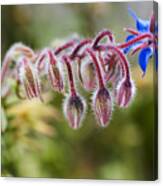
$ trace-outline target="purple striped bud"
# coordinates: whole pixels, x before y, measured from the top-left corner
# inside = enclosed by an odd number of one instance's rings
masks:
[[[49,81],[52,87],[55,91],[62,92],[64,88],[63,79],[63,75],[61,73],[62,69],[61,71],[61,64],[57,63],[57,60],[52,52],[53,51],[49,51],[49,59],[50,59],[48,64],[47,65],[47,72]]]
[[[129,79],[125,79],[121,81],[117,86],[116,95],[115,94],[116,98],[116,103],[121,107],[128,107],[128,106],[132,100],[133,97],[135,93],[135,87],[134,83],[130,80]]]
[[[51,86],[55,91],[62,92],[64,88],[63,79],[62,75],[61,74],[60,68],[58,64],[51,64],[49,63],[47,68],[48,68],[47,70],[49,82],[50,82]]]
[[[69,126],[74,129],[76,129],[80,128],[82,120],[83,119],[86,108],[86,105],[84,101],[81,97],[77,95],[72,95],[74,96],[69,96],[65,99],[64,106],[64,110],[65,116],[68,120],[69,122]]]
[[[105,69],[104,67],[105,75],[105,79],[108,83],[108,81],[112,83],[113,86],[116,86],[120,79],[124,76],[122,66],[120,62],[120,60],[119,56],[115,54],[111,51],[109,52],[111,53],[106,53],[104,56],[104,63]]]
[[[94,90],[97,85],[96,78],[96,70],[93,62],[89,61],[82,61],[81,64],[80,69],[81,67],[80,71],[81,75],[81,79],[83,87],[87,90],[90,91]]]
[[[26,58],[22,58],[20,61],[20,63],[18,71],[19,73],[19,77],[20,81],[24,88],[26,94],[29,99],[31,99],[35,97],[39,97],[42,101],[41,92],[41,88],[39,79],[37,70],[31,62],[30,64],[30,61]]]
[[[111,82],[113,86],[116,86],[120,79],[121,80],[123,76],[122,74],[122,70],[120,69],[122,69],[120,65],[121,64],[117,64],[112,67],[113,68],[108,68],[108,70],[105,74],[105,80]]]
[[[112,112],[112,101],[109,91],[104,87],[105,88],[98,89],[97,92],[95,92],[93,99],[93,109],[95,113],[96,117],[99,122],[100,126],[105,127],[108,125],[111,118]]]

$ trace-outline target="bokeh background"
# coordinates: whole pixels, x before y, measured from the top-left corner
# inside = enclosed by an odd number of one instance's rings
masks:
[[[153,73],[153,60],[151,60],[145,77],[143,79],[140,69],[137,64],[137,56],[133,57],[129,57],[131,66],[132,76],[135,82],[137,89],[136,95],[134,100],[128,109],[120,109],[115,106],[111,123],[107,128],[101,128],[97,125],[89,104],[86,117],[81,128],[76,131],[69,128],[62,111],[63,96],[57,93],[50,91],[44,94],[46,102],[42,103],[36,99],[29,101],[27,100],[23,101],[18,99],[15,95],[14,91],[6,100],[2,100],[3,111],[1,124],[3,129],[1,142],[2,146],[2,176],[23,177],[69,178],[104,179],[123,179],[146,180],[153,180],[157,172],[157,135],[157,124],[155,116],[157,111],[155,105],[156,98],[155,89],[153,85],[154,78]],[[1,10],[2,18],[2,38],[2,59],[7,49],[15,42],[20,41],[30,46],[35,49],[40,49],[51,44],[54,40],[62,39],[76,32],[83,37],[94,37],[97,32],[104,28],[108,28],[114,32],[117,42],[123,42],[127,34],[122,29],[127,26],[132,27],[136,26],[133,20],[128,14],[128,7],[130,7],[141,17],[148,20],[152,12],[153,7],[152,2],[95,3],[59,4],[29,5],[3,5]],[[79,88],[80,93],[90,102],[90,94]]]

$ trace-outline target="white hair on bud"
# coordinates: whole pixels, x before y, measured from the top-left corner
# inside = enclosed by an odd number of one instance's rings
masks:
[[[30,63],[30,62],[27,58],[23,57],[20,57],[18,61],[19,62],[18,69],[18,77],[20,81],[23,86],[24,91],[25,91],[28,98],[30,99],[37,96],[38,97],[39,97],[42,102],[43,100],[43,99],[41,95],[41,85],[38,73],[38,71],[34,64]],[[26,70],[23,64],[22,65],[22,60],[24,59],[28,60],[28,69],[29,67],[32,74],[32,76],[34,83],[36,91],[36,96],[33,92],[32,90],[31,93],[29,93],[25,86],[26,74]],[[29,86],[28,88],[30,88]]]
[[[113,108],[113,104],[112,95],[110,92],[108,92],[110,96],[110,101],[111,105],[110,110],[111,108],[111,113],[110,117],[108,121],[108,124],[105,124],[100,121],[100,117],[99,119],[98,116],[97,117],[95,107],[97,95],[100,89],[98,89],[93,93],[92,98],[92,109],[96,119],[99,125],[99,126],[106,127],[107,127],[111,120]],[[104,88],[108,91],[106,87]]]
[[[83,105],[83,113],[81,115],[80,119],[79,126],[74,126],[73,129],[77,129],[80,128],[82,123],[85,116],[86,110],[86,103],[83,97],[79,95],[76,96],[79,97],[81,101],[81,102]],[[67,114],[68,107],[67,109],[69,99],[71,98],[70,94],[67,94],[63,102],[63,110],[65,117],[65,118],[69,120]]]
[[[92,68],[95,68],[94,64],[90,59],[89,61],[86,57],[86,60],[83,60],[81,64],[80,71],[82,80],[81,84],[82,82],[82,86],[85,90],[89,91],[93,91],[96,87],[97,85],[96,70]],[[90,78],[90,71],[91,73],[92,76]],[[86,70],[89,70],[89,74],[87,74],[88,71]],[[93,65],[93,67],[91,66],[88,65]],[[87,69],[90,68],[92,69]],[[89,81],[89,85],[88,83]]]
[[[136,87],[134,82],[130,76],[130,80],[129,80],[131,84],[131,98],[129,102],[126,106],[122,106],[124,105],[124,101],[125,101],[123,98],[121,105],[118,105],[122,108],[126,108],[130,106],[135,96],[136,92]],[[125,78],[124,78],[117,84],[116,91],[118,91],[119,90],[122,84],[123,82],[124,84]]]

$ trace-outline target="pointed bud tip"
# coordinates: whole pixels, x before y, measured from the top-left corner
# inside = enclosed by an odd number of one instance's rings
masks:
[[[86,105],[84,101],[81,96],[77,95],[73,95],[75,96],[69,96],[65,99],[64,104],[64,110],[65,116],[69,122],[69,126],[74,129],[77,129],[81,127],[81,123],[83,118],[84,118],[84,114],[86,109]]]
[[[99,122],[99,125],[103,127],[106,127],[109,123],[110,119],[111,121],[112,109],[112,101],[109,91],[105,88],[100,88],[102,89],[98,89],[95,93],[93,97],[93,109],[95,113],[96,117]]]
[[[116,92],[116,103],[117,103],[119,107],[124,108],[128,107],[133,99],[133,98],[135,94],[135,86],[132,80],[123,80],[118,84]]]

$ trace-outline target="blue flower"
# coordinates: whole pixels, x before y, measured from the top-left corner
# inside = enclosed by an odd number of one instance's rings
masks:
[[[143,72],[143,74],[145,74],[147,65],[148,65],[149,60],[153,53],[153,51],[151,47],[147,47],[147,48],[142,49],[140,53],[139,54],[139,64]]]
[[[139,42],[137,42],[127,47],[123,50],[126,55],[131,49],[133,50],[142,43],[141,41]],[[126,43],[127,42],[135,38],[137,36],[130,34],[132,35],[128,35],[126,39]]]
[[[128,54],[127,53],[131,50],[134,51],[135,49],[139,47],[140,51],[138,59],[138,63],[144,75],[146,73],[146,69],[149,62],[149,60],[153,55],[155,60],[155,66],[157,71],[158,65],[158,56],[157,43],[157,39],[152,39],[154,40],[149,39],[143,40],[144,39],[134,42],[134,44],[128,46],[124,49],[124,53]],[[154,38],[157,36],[158,32],[158,26],[155,22],[155,20],[151,18],[151,20],[144,20],[140,18],[130,9],[128,9],[129,13],[133,18],[136,24],[136,27],[138,34],[132,34],[128,35],[126,39],[126,43],[132,40],[137,37],[138,37],[142,34],[144,34],[148,33],[153,34]],[[144,44],[142,43],[148,43],[146,44],[142,45]]]
[[[136,27],[139,32],[149,32],[150,22],[151,21],[141,19],[138,17],[137,16],[134,11],[129,8],[128,10],[130,15],[132,16],[136,23]]]

